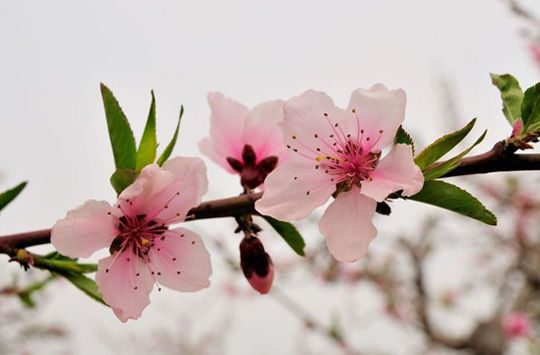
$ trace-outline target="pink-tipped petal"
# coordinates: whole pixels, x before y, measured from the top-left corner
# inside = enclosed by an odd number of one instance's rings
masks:
[[[288,221],[294,221],[302,219],[306,217],[316,208],[324,204],[335,190],[335,184],[329,180],[329,176],[319,169],[315,169],[313,164],[303,160],[293,159],[285,162],[278,168],[268,175],[265,181],[265,192],[262,198],[256,202],[255,209],[264,215],[269,215],[275,218]]]
[[[126,214],[134,216],[143,214],[147,215],[154,210],[157,203],[162,204],[162,201],[156,201],[155,196],[171,186],[174,181],[174,177],[172,173],[161,168],[156,164],[152,164],[144,167],[135,181],[129,186],[123,190],[118,199],[118,203]]]
[[[104,201],[99,201],[89,200],[82,205],[68,212],[65,218],[58,220],[51,230],[51,242],[56,249],[62,254],[74,258],[82,257],[84,258],[88,257],[98,250],[109,246],[111,242],[118,233],[111,214],[113,209],[110,204]]]
[[[312,90],[309,90],[297,97],[295,97],[286,102],[284,106],[284,121],[280,125],[284,135],[285,144],[290,146],[290,154],[294,156],[308,156],[314,158],[321,154],[317,149],[318,148],[325,150],[331,149],[332,144],[336,139],[340,139],[341,132],[335,126],[335,124],[344,126],[350,118],[344,111],[336,107],[330,97],[324,93]],[[327,142],[326,146],[323,141]]]
[[[208,100],[211,110],[211,120],[210,137],[213,148],[218,155],[226,157],[230,156],[237,159],[241,158],[241,152],[243,147],[242,138],[242,133],[247,115],[249,110],[243,105],[227,97],[220,93],[208,93]]]
[[[185,292],[190,291],[197,291],[210,285],[209,277],[213,274],[210,261],[210,256],[201,238],[195,233],[187,229],[182,228],[178,228],[174,230],[165,232],[161,239],[156,239],[155,244],[150,251],[150,258],[151,268],[158,282],[162,285],[169,288]]]
[[[383,84],[377,84],[368,89],[358,89],[353,92],[351,96],[348,108],[348,112],[354,112],[359,122],[361,128],[365,131],[364,135],[363,146],[372,151],[381,149],[391,143],[398,128],[404,120],[406,100],[406,94],[402,89],[392,90],[388,90]]]
[[[194,207],[198,206],[201,202],[202,196],[208,191],[208,185],[206,165],[200,158],[180,157],[176,157],[166,162],[163,166],[163,170],[171,172],[173,175],[174,182],[166,189],[162,193],[155,195],[153,202],[159,208],[164,207],[157,216],[158,220],[167,221],[169,224],[183,221],[188,211]]]
[[[230,173],[237,174],[237,171],[234,170],[228,162],[227,159],[228,156],[227,153],[221,152],[221,154],[217,152],[214,148],[210,139],[209,138],[205,138],[200,141],[198,145],[201,152],[217,164],[221,166]]]
[[[197,158],[177,157],[166,162],[161,168],[154,164],[144,167],[135,182],[124,190],[119,197],[119,202],[128,215],[145,215],[148,220],[159,219],[167,224],[182,221],[190,209],[200,204],[202,195],[207,191],[208,184],[206,174],[206,167],[201,159]]]
[[[249,113],[247,117],[244,129],[242,133],[242,141],[252,146],[257,156],[257,163],[264,158],[271,156],[275,156],[282,158],[287,155],[285,145],[283,142],[283,135],[278,125],[283,119],[283,108],[284,102],[280,100],[276,100],[260,104],[252,109]]]
[[[98,270],[95,277],[99,290],[102,295],[105,302],[110,305],[117,317],[123,322],[125,322],[130,319],[138,319],[150,302],[149,295],[153,287],[154,281],[150,272],[146,264],[129,249],[127,250],[100,260],[98,266]]]
[[[326,237],[328,249],[335,259],[344,262],[352,262],[366,255],[370,242],[376,237],[377,231],[373,225],[372,220],[376,206],[376,201],[363,195],[355,187],[352,191],[340,193],[337,198],[333,201],[323,215],[319,222],[319,228],[322,234]]]
[[[403,190],[402,195],[407,196],[413,195],[420,191],[423,187],[424,179],[422,172],[414,162],[411,145],[402,144],[396,144],[392,150],[382,159],[374,171],[370,176],[372,180],[366,180],[362,182],[361,192],[379,202],[383,201],[388,195],[399,190]]]

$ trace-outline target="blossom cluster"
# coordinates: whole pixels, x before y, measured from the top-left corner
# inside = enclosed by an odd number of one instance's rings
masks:
[[[255,206],[257,213],[285,221],[300,221],[331,200],[319,222],[319,230],[326,239],[329,251],[338,261],[351,262],[363,257],[378,232],[372,222],[378,203],[384,202],[390,195],[411,196],[421,191],[424,181],[423,173],[413,160],[412,146],[392,143],[405,116],[406,97],[404,90],[389,90],[380,83],[370,88],[354,90],[347,109],[336,107],[331,98],[324,93],[310,90],[287,101],[276,100],[261,104],[250,110],[243,105],[219,93],[208,94],[211,111],[210,137],[200,141],[200,151],[229,172],[239,176],[245,194],[257,189],[265,193]],[[120,320],[137,319],[150,301],[149,294],[155,285],[181,291],[197,291],[209,286],[212,269],[209,254],[201,238],[195,233],[185,228],[172,226],[186,220],[191,209],[199,205],[208,185],[205,164],[198,158],[176,157],[161,165],[151,164],[143,168],[134,182],[121,192],[115,204],[91,200],[72,210],[52,228],[52,242],[59,252],[73,258],[88,257],[98,250],[108,248],[110,255],[99,261],[96,282],[104,299]],[[242,270],[253,288],[262,293],[269,292],[274,276],[273,263],[256,235],[260,229],[249,215],[238,224],[244,235],[240,248]]]

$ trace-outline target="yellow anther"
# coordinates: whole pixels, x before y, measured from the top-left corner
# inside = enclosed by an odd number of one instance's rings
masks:
[[[342,162],[346,162],[346,159],[342,159],[335,157],[334,157],[327,155],[320,155],[315,158],[317,162],[321,162],[320,161],[325,159],[327,160],[331,160],[337,163]]]
[[[146,245],[150,243],[147,239],[144,238],[143,237],[141,242],[143,246]]]

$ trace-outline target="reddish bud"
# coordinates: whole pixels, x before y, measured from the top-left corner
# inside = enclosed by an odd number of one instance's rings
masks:
[[[508,339],[525,336],[529,335],[531,331],[531,325],[529,320],[526,315],[520,312],[513,312],[506,317],[503,322],[503,328],[505,335]]]
[[[511,135],[511,137],[518,137],[523,127],[523,122],[521,118],[517,120],[514,123]]]
[[[249,238],[244,238],[240,244],[240,250],[241,268],[246,278],[252,287],[261,294],[266,294],[270,291],[274,277],[274,269],[272,261],[270,257],[266,252],[260,240],[256,237],[247,237]]]

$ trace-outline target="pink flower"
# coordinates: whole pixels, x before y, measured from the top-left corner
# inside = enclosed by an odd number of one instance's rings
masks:
[[[68,212],[65,218],[60,220],[54,225],[51,235],[52,243],[59,252],[70,257],[88,257],[97,250],[108,247],[112,256],[99,260],[96,281],[103,298],[120,320],[137,319],[150,302],[149,295],[155,284],[181,291],[195,291],[208,287],[211,268],[209,255],[201,239],[196,233],[184,228],[169,229],[169,225],[183,221],[191,208],[200,204],[202,195],[207,191],[206,167],[201,159],[178,157],[166,162],[162,168],[154,164],[145,167],[135,182],[121,193],[114,207],[104,201],[91,200]]]
[[[377,202],[384,201],[389,194],[401,190],[403,196],[410,196],[421,190],[424,180],[421,171],[414,163],[411,146],[397,143],[382,160],[380,150],[391,144],[398,128],[404,119],[406,97],[403,90],[389,90],[380,83],[369,89],[360,89],[353,91],[347,111],[337,108],[330,97],[321,92],[309,91],[288,101],[284,106],[285,116],[281,125],[287,146],[292,153],[291,157],[266,178],[264,196],[256,204],[256,209],[263,214],[287,221],[293,221],[305,218],[316,208],[326,203],[331,195],[337,196],[327,209],[319,222],[319,229],[326,238],[329,250],[337,260],[351,262],[365,255],[369,244],[375,238],[377,231],[371,222]]]
[[[211,121],[210,138],[203,139],[199,145],[202,152],[230,172],[239,174],[243,186],[253,189],[261,185],[266,177],[287,155],[283,142],[282,134],[277,124],[283,117],[283,102],[279,100],[263,103],[249,110],[243,105],[229,98],[224,97],[221,93],[209,93],[208,98],[211,109]]]
[[[534,41],[529,43],[529,50],[538,68],[540,68],[540,43]]]
[[[513,312],[506,316],[503,322],[503,328],[505,335],[508,339],[525,336],[529,335],[531,331],[531,325],[529,320],[526,315],[520,312]]]

